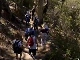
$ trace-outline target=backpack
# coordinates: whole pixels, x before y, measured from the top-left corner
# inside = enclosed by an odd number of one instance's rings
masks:
[[[28,37],[30,35],[31,29],[32,28],[27,28],[25,32],[25,37]]]
[[[33,37],[29,37],[27,41],[27,43],[29,46],[33,46],[34,44]]]
[[[13,49],[15,50],[20,48],[20,46],[18,45],[20,41],[15,41],[15,43],[13,45]]]

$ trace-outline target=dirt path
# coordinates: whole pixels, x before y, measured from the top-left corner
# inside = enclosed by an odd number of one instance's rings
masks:
[[[43,46],[42,47],[38,41],[38,49],[36,56],[36,60],[42,60],[42,59],[45,55],[48,50],[49,52],[50,47],[49,49],[50,42],[47,42],[46,45]],[[25,45],[24,51],[22,55],[23,55],[22,58],[24,60],[33,60],[33,59],[28,53],[28,49]],[[26,46],[26,42],[23,35],[24,46],[25,44]],[[33,21],[31,19],[30,22],[31,26],[33,23]],[[39,42],[40,39],[38,39]],[[23,31],[22,34],[24,33]]]
[[[41,46],[38,46],[38,50],[36,56],[36,60],[38,60],[42,59],[45,55],[48,50],[49,52],[49,43],[47,43],[45,47],[45,48]],[[26,48],[25,47],[22,58],[24,60],[33,60],[33,59],[28,53],[28,49]]]
[[[49,46],[50,44],[50,42],[47,42],[46,45],[43,46],[42,47],[38,41],[38,50],[36,56],[36,60],[43,60],[41,59],[45,56],[46,52],[50,50]],[[22,55],[23,60],[33,60],[33,59],[28,53],[28,48],[25,47],[24,49],[23,56]],[[26,44],[25,38],[24,40],[23,38],[24,44]],[[33,24],[33,21],[30,21],[30,24]],[[38,40],[39,40],[39,39],[38,38]]]
[[[43,47],[40,45],[40,43],[38,43],[38,50],[37,50],[36,59],[35,60],[42,60],[42,59],[45,55],[47,51],[49,51],[50,48],[49,47],[50,42],[47,42],[46,45],[44,45]],[[0,46],[0,49],[1,49],[1,48],[5,50],[6,49],[6,53],[8,53],[9,54],[9,56],[7,56],[7,58],[4,57],[5,59],[4,60],[11,60],[12,59],[12,60],[16,60],[15,56],[16,56],[13,51],[13,53],[12,46],[10,45],[11,48],[8,47],[8,45],[4,45],[4,48],[2,48],[3,46],[2,47]],[[20,32],[22,35],[23,36],[23,42],[24,42],[24,45],[25,47],[23,53],[22,53],[22,60],[33,60],[33,58],[28,54],[29,51],[28,51],[28,48],[25,46],[26,45],[26,42],[24,38],[24,31],[22,31]],[[31,26],[33,24],[33,21],[30,21]],[[3,57],[0,56],[0,60],[3,60]],[[7,54],[5,54],[5,52],[4,52],[4,55],[7,55]],[[1,53],[1,50],[0,50],[0,53]],[[40,40],[39,38],[38,40]],[[2,36],[2,35],[1,35]],[[6,37],[5,38],[6,38]]]
[[[49,48],[50,42],[47,42],[46,45],[41,46],[39,42],[38,45],[38,50],[36,54],[36,59],[34,60],[42,60],[46,53],[47,52],[50,50],[50,46]],[[28,48],[25,46],[26,44],[25,38],[24,40],[23,38],[24,44],[25,47],[23,52],[22,55],[22,60],[33,60],[33,59],[29,54]],[[13,52],[14,58],[15,56]],[[15,60],[15,58],[13,59]]]

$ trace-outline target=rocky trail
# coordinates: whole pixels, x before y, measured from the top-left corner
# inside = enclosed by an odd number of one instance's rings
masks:
[[[11,43],[9,44],[6,41],[10,40],[7,38],[7,36],[0,33],[0,35],[2,37],[2,39],[4,39],[5,40],[6,44],[4,42],[3,43],[0,43],[0,54],[2,55],[0,56],[0,60],[16,60],[16,58],[15,57],[16,55],[13,52]],[[38,47],[37,46],[38,49],[36,54],[36,59],[35,60],[42,60],[46,53],[50,50],[50,46],[49,45],[50,45],[50,42],[49,41],[47,41],[46,45],[43,46],[40,45],[39,41],[41,40],[38,38]],[[22,60],[33,60],[33,58],[29,55],[29,53],[28,53],[28,48],[25,46],[26,45],[26,42],[24,38],[24,31],[20,31],[21,34],[22,34],[23,37],[23,43],[24,43],[24,46],[25,47],[23,53],[22,53]],[[32,24],[33,23],[33,21],[30,21],[30,24]],[[0,21],[1,23],[4,23],[4,21],[3,22],[2,21]],[[13,30],[13,32],[17,32]],[[6,39],[3,38],[6,38]],[[12,29],[12,28],[10,27]],[[1,39],[1,38],[0,38]],[[7,39],[8,39],[8,40]],[[0,41],[1,41],[1,40]],[[1,50],[2,49],[2,50]]]

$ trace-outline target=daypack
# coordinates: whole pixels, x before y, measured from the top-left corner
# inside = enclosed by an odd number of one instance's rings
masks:
[[[25,34],[26,34],[31,31],[29,30],[32,28],[28,28],[25,30]]]
[[[29,37],[27,41],[27,43],[29,46],[33,46],[34,44],[33,37]]]
[[[25,32],[25,37],[28,37],[31,31],[31,28],[27,28]]]
[[[15,50],[20,48],[19,43],[21,41],[15,41],[15,43],[13,43],[13,49]]]

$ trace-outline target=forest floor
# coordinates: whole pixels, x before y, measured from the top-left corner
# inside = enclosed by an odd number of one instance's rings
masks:
[[[0,20],[1,25],[0,23],[0,60],[16,60],[15,56],[16,56],[13,51],[12,48],[12,40],[15,38],[11,36],[13,35],[10,33],[14,33],[14,34],[19,30],[20,33],[23,37],[24,46],[25,46],[24,50],[22,54],[22,60],[33,60],[33,58],[29,55],[28,50],[28,48],[26,46],[26,42],[24,36],[25,26],[24,28],[25,24],[21,27],[24,29],[19,29],[21,30],[17,29],[17,25],[13,24],[10,22],[2,18]],[[38,48],[36,56],[36,60],[42,60],[43,58],[50,49],[50,43],[52,43],[48,41],[47,40],[46,45],[41,46],[39,41],[41,40],[38,38]],[[30,21],[30,25],[31,24],[34,22]]]

